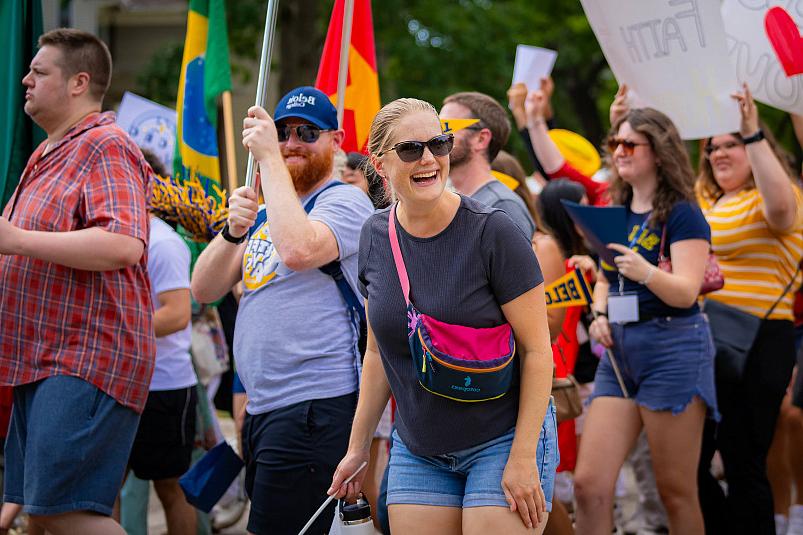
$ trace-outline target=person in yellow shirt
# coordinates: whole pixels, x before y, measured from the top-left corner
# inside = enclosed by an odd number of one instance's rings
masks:
[[[709,422],[705,434],[699,474],[700,496],[708,534],[741,533],[774,535],[773,500],[766,472],[766,460],[783,396],[790,380],[795,357],[792,307],[795,290],[800,286],[799,264],[803,255],[803,198],[783,157],[769,132],[760,128],[757,107],[746,83],[742,91],[734,94],[741,112],[741,132],[715,136],[705,141],[696,191],[700,205],[711,228],[713,249],[725,279],[725,287],[707,297],[762,320],[741,375],[718,373],[716,378],[719,410],[722,416],[717,428]],[[715,450],[719,450],[723,460],[728,491],[726,495],[710,473],[710,463]],[[732,333],[717,333],[714,327],[714,338],[727,337]],[[718,358],[723,357],[722,348],[718,347]]]

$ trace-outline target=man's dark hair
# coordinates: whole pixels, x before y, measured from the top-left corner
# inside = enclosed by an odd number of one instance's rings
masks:
[[[348,152],[347,155],[347,161],[346,165],[353,170],[363,170],[368,159],[366,155],[356,152]]]
[[[87,73],[90,78],[90,95],[101,102],[110,85],[112,69],[112,59],[108,48],[104,42],[92,34],[72,28],[60,28],[48,32],[40,36],[38,42],[39,47],[50,46],[57,48],[62,52],[61,68],[65,77],[70,77],[81,72]]]
[[[507,142],[511,131],[511,126],[504,108],[493,98],[485,94],[477,92],[459,92],[444,98],[443,104],[456,103],[468,108],[474,118],[480,119],[480,126],[489,129],[492,135],[486,156],[490,164]]]

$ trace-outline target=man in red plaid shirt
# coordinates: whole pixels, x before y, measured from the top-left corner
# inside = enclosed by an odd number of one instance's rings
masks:
[[[111,57],[106,45],[92,35],[73,29],[57,29],[42,36],[28,74],[21,81],[26,86],[25,111],[49,136],[33,153],[0,222],[0,384],[14,385],[14,405],[6,448],[6,477],[4,501],[22,504],[34,522],[53,534],[125,534],[121,527],[110,518],[147,394],[155,356],[152,310],[145,252],[150,228],[146,202],[150,170],[133,141],[114,122],[114,114],[99,112],[111,75]]]

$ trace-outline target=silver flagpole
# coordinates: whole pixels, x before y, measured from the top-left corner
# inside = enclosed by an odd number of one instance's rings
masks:
[[[611,349],[605,348],[606,354],[613,368],[617,380],[625,398],[629,399],[630,395],[624,382],[620,369]],[[596,320],[598,318],[598,314],[596,310],[592,307],[590,307],[593,315]]]
[[[278,7],[278,0],[269,0],[267,9],[261,54],[255,104],[257,106],[264,107],[266,98],[269,78],[273,44],[276,26]],[[253,154],[249,150],[245,186],[253,188],[255,172],[255,162]]]
[[[337,91],[337,114],[339,127],[343,128],[344,103],[348,72],[351,37],[353,21],[354,0],[345,0],[344,15],[342,27],[341,44],[339,62],[338,82]]]

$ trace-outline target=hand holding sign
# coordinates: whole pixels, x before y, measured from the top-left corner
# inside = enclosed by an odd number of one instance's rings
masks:
[[[758,110],[747,83],[743,83],[743,92],[736,92],[732,94],[733,99],[738,100],[741,117],[741,121],[740,132],[743,137],[747,137],[755,134],[759,129],[759,121]]]
[[[614,100],[610,108],[610,119],[611,125],[614,125],[620,118],[624,116],[630,111],[630,107],[627,101],[628,89],[627,84],[622,83],[617,92]]]
[[[547,98],[543,90],[536,90],[529,93],[525,102],[525,109],[527,118],[528,126],[531,126],[539,122],[546,120],[546,114],[548,103]]]

